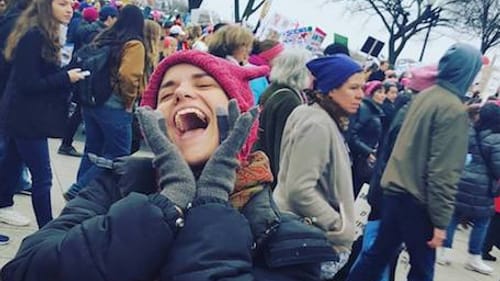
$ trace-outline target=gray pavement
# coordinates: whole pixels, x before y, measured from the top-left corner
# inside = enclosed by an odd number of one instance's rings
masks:
[[[468,231],[456,231],[456,233],[451,266],[444,266],[436,265],[436,272],[435,281],[500,281],[500,261],[494,263],[488,262],[489,265],[495,268],[495,271],[490,277],[473,272],[464,269],[463,264],[467,256],[467,251]],[[54,216],[58,215],[64,206],[65,202],[62,196],[62,191],[69,187],[75,178],[80,159],[75,157],[63,156],[56,153],[60,142],[59,140],[49,140],[51,155],[53,174],[52,203]],[[31,197],[23,195],[16,195],[15,200],[15,208],[23,214],[27,216],[31,219],[31,224],[27,227],[15,227],[6,225],[0,223],[0,233],[10,236],[11,241],[8,245],[0,246],[0,268],[14,257],[23,238],[36,231],[36,224],[31,204]],[[409,268],[406,257],[402,257],[398,266],[397,280],[406,280],[404,277]],[[79,151],[83,151],[83,143],[80,141],[75,141],[74,145]],[[500,251],[495,248],[493,254],[500,258]]]

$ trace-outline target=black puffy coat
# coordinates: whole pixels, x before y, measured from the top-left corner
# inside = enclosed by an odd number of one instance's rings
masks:
[[[2,268],[1,279],[8,281],[38,281],[115,280],[119,281],[186,280],[271,280],[278,281],[319,280],[320,262],[337,259],[322,231],[286,215],[282,215],[277,225],[273,222],[274,213],[269,207],[270,200],[260,200],[271,197],[268,188],[253,197],[240,212],[219,199],[209,198],[195,199],[190,209],[185,211],[183,227],[179,222],[180,216],[172,202],[162,195],[158,194],[151,159],[132,159],[127,162],[123,176],[107,170],[67,204],[60,216],[24,240],[15,258]],[[265,239],[256,238],[256,233],[262,233]]]
[[[470,162],[465,167],[458,185],[458,191],[456,197],[456,211],[458,215],[470,218],[475,218],[490,217],[494,212],[494,194],[492,194],[490,182],[500,178],[500,133],[494,133],[490,130],[479,131],[479,137],[481,142],[484,155],[489,158],[488,162],[493,172],[496,179],[491,179],[488,173],[485,161],[480,153],[475,134],[477,130],[471,129],[469,140],[469,153],[472,157]]]
[[[367,164],[368,155],[377,153],[377,149],[382,139],[383,130],[382,119],[384,115],[382,108],[371,99],[364,99],[357,113],[350,121],[347,140],[352,154],[353,162],[353,173],[356,196],[362,184],[370,180],[372,173],[372,169]]]

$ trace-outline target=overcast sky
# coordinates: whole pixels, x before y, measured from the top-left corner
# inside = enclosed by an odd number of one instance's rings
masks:
[[[277,12],[282,14],[292,19],[296,19],[303,25],[307,25],[318,26],[328,33],[324,46],[333,41],[333,32],[341,34],[349,38],[349,48],[355,50],[359,50],[366,39],[370,35],[380,40],[385,41],[388,39],[387,32],[378,16],[371,16],[366,13],[355,13],[345,7],[350,1],[341,1],[338,3],[333,3],[325,4],[326,0],[274,0],[272,4],[270,14]],[[427,46],[424,58],[424,63],[433,63],[438,61],[448,47],[456,41],[466,41],[479,47],[479,41],[470,36],[458,38],[460,35],[449,30],[444,29],[438,30],[433,29],[431,33],[429,42]],[[203,7],[209,8],[215,10],[225,18],[232,20],[234,12],[234,0],[204,0]],[[399,58],[410,58],[418,60],[426,32],[422,32],[422,34],[415,36],[407,45]],[[247,1],[240,0],[240,7],[243,11]],[[387,56],[387,47],[384,47],[382,53]]]

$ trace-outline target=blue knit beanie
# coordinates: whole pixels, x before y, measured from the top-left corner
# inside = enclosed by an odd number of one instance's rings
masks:
[[[337,55],[327,56],[315,59],[307,63],[307,67],[312,74],[316,79],[315,83],[316,89],[320,90],[324,94],[328,94],[332,89],[336,89],[340,87],[354,74],[362,71],[361,66],[351,58],[344,54],[335,54]]]

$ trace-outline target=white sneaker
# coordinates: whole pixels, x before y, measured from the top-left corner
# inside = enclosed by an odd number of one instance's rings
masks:
[[[442,248],[438,248],[438,252],[437,263],[441,265],[449,266],[451,264],[451,260],[450,255],[451,248],[441,247]]]
[[[469,257],[465,264],[465,268],[469,270],[477,272],[482,274],[489,275],[493,272],[493,268],[485,264],[482,260],[481,255],[469,255]]]
[[[11,225],[16,226],[26,226],[30,224],[30,220],[13,209],[13,207],[3,207],[5,208],[0,208],[0,222]]]

